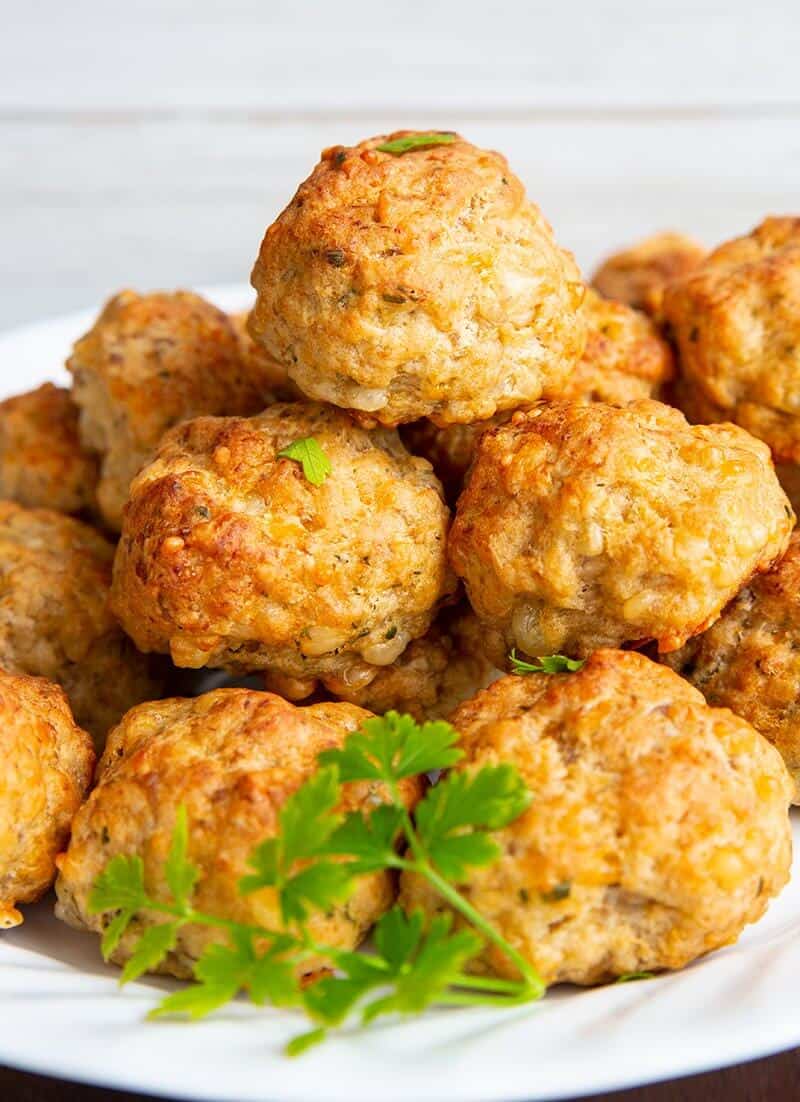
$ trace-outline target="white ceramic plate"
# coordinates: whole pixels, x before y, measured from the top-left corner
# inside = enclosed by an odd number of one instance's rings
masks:
[[[650,981],[585,991],[557,990],[536,1006],[508,1012],[448,1011],[428,1013],[423,1019],[342,1035],[293,1062],[280,1055],[281,1044],[303,1026],[302,1020],[284,1012],[258,1011],[242,1001],[198,1025],[144,1023],[144,1015],[170,982],[150,980],[117,990],[115,970],[102,965],[96,938],[71,931],[53,918],[51,899],[27,910],[24,926],[0,935],[0,995],[3,1023],[0,1033],[0,1064],[107,1086],[199,1100],[250,1102],[515,1102],[568,1098],[694,1073],[760,1056],[800,1044],[797,979],[800,974],[800,872],[759,925],[748,930],[737,944],[677,974]],[[89,325],[90,312],[19,329],[0,338],[0,397],[62,375],[61,365],[72,340]],[[243,306],[250,300],[246,288],[210,288],[206,293],[226,309]]]

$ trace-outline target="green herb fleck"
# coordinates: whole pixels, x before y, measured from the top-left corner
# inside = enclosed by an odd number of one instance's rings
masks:
[[[516,650],[512,649],[509,656],[512,667],[512,672],[516,674],[540,673],[555,674],[570,672],[576,672],[584,666],[585,659],[577,660],[561,655],[544,656],[531,663],[517,657]]]
[[[572,882],[567,880],[558,883],[551,891],[541,893],[541,899],[545,902],[560,902],[566,899],[570,896],[572,888]]]
[[[277,458],[286,458],[300,463],[306,480],[314,486],[319,486],[323,484],[331,471],[331,464],[328,458],[315,438],[309,437],[296,440],[277,453]]]
[[[446,132],[428,132],[409,135],[405,137],[387,141],[376,147],[378,151],[389,153],[395,155],[401,155],[416,149],[451,143],[456,140],[457,134]]]
[[[619,984],[655,978],[655,974],[653,972],[645,971],[633,971],[635,972],[624,973],[619,976],[615,982]]]

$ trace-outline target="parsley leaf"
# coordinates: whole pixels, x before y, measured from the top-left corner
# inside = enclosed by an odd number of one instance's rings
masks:
[[[148,927],[142,935],[134,951],[125,964],[120,980],[121,986],[140,977],[143,973],[153,970],[161,963],[168,952],[175,948],[180,921],[163,923]]]
[[[512,673],[519,674],[538,673],[555,674],[571,672],[576,672],[584,666],[585,659],[577,660],[561,655],[554,655],[542,657],[532,664],[517,657],[516,650],[512,649],[509,656],[512,666]]]
[[[187,859],[188,845],[188,818],[185,806],[181,805],[178,809],[173,830],[171,847],[165,866],[165,878],[177,905],[186,909],[199,875],[199,870]]]
[[[240,890],[245,895],[265,887],[282,886],[296,861],[314,857],[323,852],[325,843],[343,820],[332,810],[340,799],[340,788],[336,768],[330,767],[319,770],[286,801],[279,815],[280,833],[278,837],[265,840],[251,854],[248,864],[256,871],[240,880]]]
[[[392,1013],[406,1014],[417,1013],[438,1001],[450,985],[463,980],[462,972],[465,965],[480,949],[481,939],[469,929],[451,933],[452,918],[448,913],[433,918],[426,934],[421,935],[421,926],[411,917],[403,945],[408,954],[394,973],[394,992],[370,1002],[362,1012],[365,1025],[380,1016]]]
[[[415,149],[430,147],[443,144],[449,144],[455,141],[457,137],[454,133],[444,132],[429,132],[413,134],[385,142],[375,147],[379,151],[399,155],[406,153]]]
[[[474,828],[500,829],[519,817],[529,804],[530,795],[516,769],[507,763],[495,766],[486,766],[473,773],[462,772],[452,773],[430,789],[416,809],[415,816],[420,841],[430,855],[431,860],[448,879],[463,880],[468,866],[490,864],[498,855],[498,846],[489,836]],[[465,828],[473,828],[471,833],[465,833]]]
[[[120,942],[123,936],[135,915],[137,911],[130,909],[123,909],[116,914],[105,930],[103,936],[101,944],[101,953],[104,960],[108,961]]]
[[[307,866],[293,876],[287,878],[282,887],[280,901],[283,920],[287,923],[294,921],[301,922],[305,921],[309,914],[309,904],[312,909],[326,910],[346,896],[352,880],[352,875],[347,865],[334,863],[329,861],[318,861]]]
[[[324,853],[349,856],[356,859],[345,866],[353,873],[361,874],[379,870],[391,865],[396,855],[396,840],[402,824],[402,810],[394,805],[380,805],[367,816],[355,811],[348,814],[344,821],[330,837],[324,848]]]
[[[382,717],[372,717],[364,721],[359,730],[349,735],[342,749],[325,751],[319,757],[321,764],[338,766],[341,781],[372,780],[383,780],[391,784],[408,777],[450,767],[464,755],[456,746],[458,734],[450,724],[444,721],[430,721],[419,725],[411,716],[389,711]]]
[[[336,767],[327,767],[319,770],[288,799],[281,810],[279,819],[281,831],[278,837],[265,840],[255,849],[248,862],[255,872],[240,879],[240,891],[246,895],[266,887],[278,888],[283,922],[303,922],[309,915],[309,906],[324,910],[345,897],[353,875],[347,865],[318,860],[293,873],[295,863],[322,856],[327,842],[342,821],[342,817],[332,812],[340,797],[340,787]]]
[[[341,817],[331,813],[341,797],[337,770],[331,767],[320,769],[287,800],[280,813],[282,864],[287,873],[294,861],[315,856],[341,821]]]
[[[315,437],[309,437],[296,440],[277,453],[277,458],[286,458],[297,462],[301,464],[304,476],[308,482],[315,486],[322,486],[332,469],[330,461]]]
[[[106,911],[117,910],[130,911],[133,915],[144,906],[147,897],[144,886],[144,865],[141,857],[137,855],[128,856],[118,855],[111,860],[95,882],[89,897],[88,909],[90,914],[98,914]]]
[[[623,973],[616,979],[615,983],[620,984],[656,978],[654,972],[644,971],[633,971],[635,972]]]

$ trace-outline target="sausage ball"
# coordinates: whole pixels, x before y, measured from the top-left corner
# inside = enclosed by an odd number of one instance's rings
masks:
[[[550,399],[562,398],[580,402],[602,401],[619,406],[640,398],[658,397],[663,386],[672,379],[674,368],[673,352],[653,324],[645,315],[622,304],[604,299],[588,287],[582,310],[587,326],[587,342],[582,358],[564,382],[545,396]],[[505,411],[488,420],[469,425],[436,426],[426,418],[407,426],[400,433],[411,451],[428,459],[444,486],[449,500],[455,501],[460,493],[479,438],[485,430],[506,423],[514,411]]]
[[[721,245],[694,272],[666,288],[662,310],[679,348],[682,378],[678,399],[692,419],[705,422],[732,420],[768,444],[777,463],[800,463],[800,218],[768,218],[749,235]]]
[[[441,601],[456,585],[446,566],[445,544],[449,515],[430,465],[407,454],[394,431],[366,432],[335,408],[306,403],[274,405],[252,420],[202,418],[179,427],[165,439],[157,457],[134,481],[115,564],[112,607],[141,650],[169,652],[178,667],[221,667],[235,673],[263,669],[305,682],[324,675],[357,679],[359,670],[392,663],[411,640],[426,633]],[[300,462],[278,455],[293,443],[313,438],[330,464],[330,473],[319,486],[309,481]]]
[[[270,373],[242,362],[238,339],[227,316],[198,295],[182,291],[142,295],[125,290],[108,301],[92,328],[75,344],[66,366],[73,376],[72,396],[81,410],[80,428],[83,445],[100,453],[102,461],[98,498],[104,519],[111,528],[118,531],[131,479],[150,458],[166,429],[199,414],[248,414],[258,412],[269,399]]]
[[[390,666],[374,669],[360,682],[351,683],[346,678],[326,680],[327,687],[335,696],[379,714],[392,710],[412,715],[418,722],[446,717],[459,704],[489,683],[497,673],[483,655],[480,624],[465,601],[455,608],[445,609],[426,635],[412,642]]]
[[[250,321],[250,332],[308,396],[358,411],[390,427],[426,416],[440,424],[471,422],[537,399],[545,387],[566,376],[582,352],[585,337],[580,305],[584,291],[573,258],[556,245],[550,227],[500,154],[481,150],[454,134],[447,143],[416,147],[400,155],[380,150],[386,143],[414,137],[409,131],[369,139],[353,147],[335,146],[323,152],[321,161],[265,236],[251,278],[258,297]]]
[[[602,646],[656,640],[661,651],[674,650],[715,620],[726,603],[755,572],[767,570],[786,548],[795,516],[777,480],[767,447],[734,425],[690,426],[679,411],[652,401],[641,401],[620,409],[605,404],[541,403],[527,413],[516,413],[509,425],[484,433],[451,531],[450,558],[486,631],[487,654],[500,666],[511,647],[536,656],[559,652],[581,657]]]
[[[90,514],[95,510],[98,475],[97,457],[82,446],[78,428],[78,411],[66,389],[47,383],[35,390],[0,401],[0,496],[26,506],[47,508],[69,514]]]
[[[66,692],[78,723],[101,741],[110,727],[134,704],[160,694],[160,682],[148,659],[139,654],[117,625],[108,607],[114,547],[90,526],[52,511],[27,509],[10,502],[0,501],[0,666],[9,672],[45,677],[60,684]]]
[[[702,635],[692,640],[682,649],[666,657],[665,661],[700,690],[710,704],[727,707],[746,719],[780,751],[795,785],[793,803],[800,803],[800,533],[795,531],[785,556],[768,572],[754,579],[727,607],[718,621]]]
[[[16,926],[24,920],[15,905],[37,901],[51,886],[56,873],[55,858],[66,844],[72,819],[88,789],[94,766],[94,753],[89,735],[75,724],[63,690],[46,680],[10,674],[0,669],[0,929]]]
[[[59,859],[57,915],[71,926],[101,932],[114,915],[90,915],[88,902],[92,886],[108,862],[117,855],[137,855],[143,860],[146,889],[156,898],[170,899],[164,868],[178,809],[185,806],[189,825],[189,857],[200,873],[192,898],[193,907],[229,920],[275,928],[282,927],[276,891],[270,887],[246,896],[238,892],[238,881],[248,873],[248,859],[255,846],[279,832],[279,816],[284,803],[315,772],[318,753],[337,746],[371,714],[344,702],[299,708],[272,694],[240,689],[220,689],[195,699],[173,699],[133,709],[113,732],[98,767],[97,786],[74,820],[70,847]],[[380,872],[360,878],[349,901],[312,915],[307,924],[310,935],[319,942],[346,950],[355,948],[378,918],[393,904],[395,892],[391,873]],[[225,932],[189,925],[180,930],[177,944],[157,971],[185,978],[191,977],[193,965],[210,943],[225,939]],[[368,810],[381,800],[382,788],[375,781],[345,784],[340,812]],[[149,913],[137,916],[111,959],[124,964],[143,930],[162,919]],[[402,796],[410,808],[420,796],[420,782],[414,777],[402,784]],[[320,967],[323,961],[309,961],[308,972]]]
[[[472,870],[460,891],[539,972],[546,983],[598,984],[630,972],[681,968],[696,958],[736,940],[745,926],[758,920],[789,878],[792,834],[787,811],[792,785],[777,751],[745,721],[726,709],[711,709],[692,686],[638,653],[600,650],[576,674],[507,676],[462,705],[452,716],[466,757],[455,768],[469,772],[502,762],[514,764],[535,797],[522,817],[493,835],[502,853],[496,864]],[[400,900],[408,910],[421,905],[429,916],[447,906],[427,883],[404,874]],[[487,943],[476,967],[513,978],[514,965]]]
[[[638,242],[631,247],[607,258],[593,275],[592,285],[604,297],[620,301],[651,315],[659,315],[664,288],[670,281],[681,277],[696,269],[706,255],[705,248],[687,236],[672,232],[661,232]]]

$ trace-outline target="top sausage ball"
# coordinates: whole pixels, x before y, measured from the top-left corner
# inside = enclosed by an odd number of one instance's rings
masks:
[[[710,704],[728,707],[750,722],[778,748],[796,785],[793,802],[800,803],[800,532],[795,532],[785,555],[770,571],[755,578],[727,607],[718,621],[707,631],[664,659],[669,665],[691,681],[704,695]]]
[[[594,274],[592,281],[593,287],[605,297],[618,300],[652,315],[659,315],[665,284],[692,272],[706,256],[706,250],[694,240],[679,233],[662,232],[642,240],[631,247],[607,258]]]
[[[485,627],[488,655],[500,666],[512,646],[532,656],[559,652],[582,656],[601,646],[654,639],[662,651],[673,650],[715,620],[724,606],[754,572],[766,570],[786,547],[795,518],[773,470],[767,447],[732,425],[690,426],[678,411],[650,400],[615,409],[607,404],[543,403],[482,437],[466,489],[460,499],[450,538],[451,563],[466,583],[470,600]]]
[[[598,651],[577,674],[507,676],[460,707],[452,716],[465,756],[456,769],[470,771],[500,762],[514,763],[535,798],[520,818],[494,835],[502,854],[496,864],[472,870],[462,890],[467,898],[540,973],[546,983],[596,984],[629,972],[681,968],[695,958],[736,940],[746,924],[757,921],[789,878],[792,836],[787,812],[791,785],[779,755],[749,724],[726,709],[709,709],[700,693],[670,671],[633,652]],[[421,904],[428,913],[445,907],[428,883],[404,873],[401,900],[408,909]],[[512,963],[488,943],[478,964],[501,975],[514,976]]]
[[[47,508],[70,514],[90,513],[95,509],[98,472],[97,457],[82,447],[78,429],[78,411],[66,389],[47,383],[32,391],[6,399],[0,405],[0,496],[26,506]]]
[[[248,872],[248,858],[255,847],[278,832],[280,812],[289,797],[315,772],[318,754],[336,747],[371,714],[347,703],[319,704],[301,709],[272,694],[224,688],[192,700],[173,699],[133,709],[113,732],[98,768],[97,785],[74,821],[69,849],[59,859],[57,915],[72,926],[102,932],[113,916],[89,914],[88,902],[92,886],[108,862],[118,854],[140,856],[148,891],[157,898],[170,899],[164,868],[178,808],[185,806],[188,820],[188,857],[201,872],[192,896],[193,907],[224,919],[280,930],[282,923],[275,888],[266,888],[245,896],[238,891],[239,880]],[[384,871],[359,878],[351,898],[325,912],[314,912],[306,923],[310,934],[317,942],[346,950],[354,949],[395,899],[391,874]],[[157,971],[185,978],[191,977],[193,965],[209,945],[226,938],[219,930],[189,925],[181,928],[175,945]],[[370,810],[381,800],[382,790],[374,781],[344,784],[340,812]],[[124,964],[140,934],[160,918],[150,914],[138,915],[111,958]],[[410,808],[421,795],[417,777],[402,782],[401,795]],[[309,973],[327,962],[308,960]]]
[[[75,724],[63,691],[46,680],[8,674],[0,669],[0,930],[23,922],[16,904],[36,901],[49,889],[55,876],[55,859],[66,843],[72,819],[88,789],[94,765],[94,754],[90,737]]]
[[[580,361],[565,380],[545,394],[547,399],[562,398],[580,402],[603,401],[617,406],[641,398],[658,397],[664,385],[673,378],[674,358],[669,345],[646,316],[622,304],[604,299],[588,287],[582,310],[587,327],[586,347]],[[508,421],[513,411],[505,411],[484,422],[438,427],[426,419],[405,427],[401,434],[410,450],[428,459],[445,487],[449,500],[455,501],[460,493],[478,441],[483,432]]]
[[[717,247],[693,273],[667,287],[662,309],[678,344],[683,377],[678,398],[692,420],[707,421],[732,420],[769,444],[776,462],[800,463],[800,218],[768,218],[749,235]]]
[[[75,345],[66,366],[73,375],[72,397],[81,409],[81,434],[84,445],[101,453],[102,464],[98,498],[104,519],[111,528],[118,530],[131,479],[152,455],[162,435],[170,426],[199,414],[246,414],[258,412],[269,399],[270,373],[242,362],[237,337],[227,316],[198,295],[187,292],[140,294],[126,290],[108,301],[93,327]]]
[[[51,511],[26,509],[9,502],[0,502],[0,667],[10,672],[40,676],[56,681],[65,689],[77,721],[101,742],[109,728],[136,702],[159,695],[160,683],[151,673],[149,661],[135,650],[110,613],[108,602],[114,547],[94,529],[76,520]]]
[[[141,650],[170,652],[177,666],[222,667],[235,672],[263,669],[302,681],[392,662],[411,640],[427,631],[440,600],[455,587],[444,557],[449,514],[429,464],[408,455],[395,433],[385,430],[368,433],[335,408],[309,404],[276,404],[252,420],[202,418],[184,425],[166,437],[155,461],[134,480],[115,565],[112,607]],[[311,484],[299,463],[278,454],[292,443],[313,437],[332,467],[322,485]]]
[[[544,387],[564,377],[583,351],[584,325],[578,309],[583,292],[574,260],[556,245],[550,228],[500,154],[479,149],[460,138],[396,155],[379,149],[388,141],[409,136],[404,132],[370,139],[354,147],[330,147],[281,216],[267,231],[251,278],[258,295],[249,326],[252,333],[307,395],[368,414],[381,424],[394,425],[427,416],[439,424],[474,421],[539,398]]]

